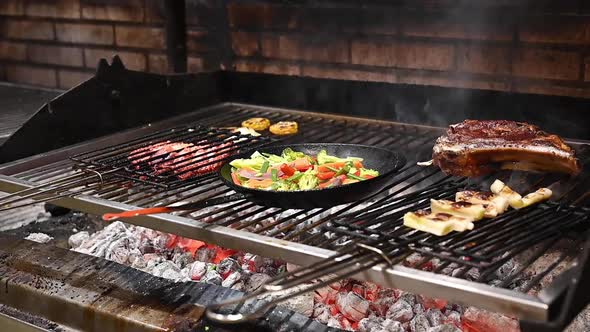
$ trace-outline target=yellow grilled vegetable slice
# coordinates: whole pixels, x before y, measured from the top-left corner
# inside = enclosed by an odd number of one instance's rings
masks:
[[[443,213],[444,214],[449,214],[454,216],[468,218],[474,221],[481,220],[484,216],[486,210],[483,205],[479,204],[474,204],[464,201],[454,202],[447,200],[439,200],[431,199],[431,210],[433,214]]]
[[[552,194],[551,190],[547,188],[541,188],[536,191],[527,195],[522,198],[523,206],[521,207],[526,207],[546,200],[550,198]]]
[[[298,125],[297,122],[291,121],[281,121],[270,126],[269,131],[274,134],[277,135],[291,135],[297,133],[298,129]]]
[[[252,129],[256,131],[262,131],[267,129],[270,125],[270,120],[266,118],[251,118],[242,122],[242,126],[248,128]]]
[[[485,212],[484,217],[489,218],[493,218],[505,212],[509,205],[507,198],[500,196],[490,192],[466,191],[461,191],[456,193],[455,198],[456,201],[460,201],[467,202],[474,204],[482,204],[485,208]]]
[[[415,212],[409,212],[405,214],[403,218],[405,226],[418,230],[430,233],[438,236],[442,236],[454,231],[460,232],[473,229],[474,225],[472,219],[454,216],[449,214],[441,213],[436,214],[425,211],[417,211]]]
[[[524,204],[522,200],[522,196],[507,186],[506,184],[499,180],[495,180],[491,187],[491,191],[495,194],[505,197],[508,201],[511,207],[518,209],[523,208]]]

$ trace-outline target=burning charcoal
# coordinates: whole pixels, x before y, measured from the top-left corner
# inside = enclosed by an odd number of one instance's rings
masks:
[[[369,302],[360,296],[352,292],[347,293],[338,293],[336,300],[336,306],[341,313],[348,319],[355,321],[359,321],[368,316]]]
[[[354,284],[351,291],[360,296],[363,298],[367,297],[366,296],[366,288],[364,285],[360,284]]]
[[[166,250],[167,248],[168,239],[168,235],[162,234],[161,234],[152,241],[152,243],[156,252],[162,252]]]
[[[354,330],[351,323],[348,319],[344,318],[341,318],[340,321],[341,327],[343,330],[350,331],[354,331]]]
[[[216,270],[209,270],[201,280],[201,282],[218,285],[221,285],[222,281],[222,278]]]
[[[250,277],[246,283],[245,291],[248,292],[252,292],[260,288],[262,284],[271,279],[272,278],[268,275],[261,273],[255,273],[250,276]]]
[[[278,269],[273,266],[265,265],[261,267],[260,267],[258,271],[258,272],[266,274],[271,276],[272,277],[276,276],[278,273]]]
[[[187,252],[183,252],[181,253],[177,253],[173,255],[172,261],[177,265],[182,268],[183,268],[191,264],[194,260],[191,254]]]
[[[142,270],[146,268],[147,267],[147,263],[143,257],[144,256],[140,256],[136,258],[135,258],[133,262],[131,263],[131,267],[133,268]]]
[[[191,264],[189,269],[189,273],[188,277],[192,280],[199,281],[207,272],[207,265],[206,263],[197,261]]]
[[[316,289],[314,292],[314,298],[316,302],[320,302],[325,303],[329,295],[328,294],[333,291],[332,290],[330,287],[323,287]]]
[[[145,254],[155,253],[155,248],[152,243],[152,242],[146,239],[142,239],[140,242],[139,247],[138,247],[141,252]]]
[[[232,272],[223,280],[221,285],[224,287],[232,287],[236,282],[240,281],[240,280],[242,276],[240,272],[239,271],[236,271]],[[220,272],[218,267],[217,271]],[[223,279],[223,274],[221,274],[221,275]]]
[[[381,287],[380,286],[373,283],[366,282],[365,284],[364,282],[365,290],[365,298],[370,301],[375,301],[381,289]]]
[[[339,320],[338,319],[334,317],[330,317],[327,322],[326,324],[328,327],[337,328],[342,328],[342,327]]]
[[[398,299],[400,300],[404,300],[404,301],[412,306],[416,304],[417,302],[416,297],[414,294],[403,291],[400,290],[399,293]]]
[[[463,314],[465,310],[462,306],[457,304],[453,304],[452,310],[457,312],[461,315]]]
[[[252,254],[246,253],[243,258],[243,260],[242,269],[251,271],[252,272],[256,272],[262,266],[263,260],[261,256]]]
[[[172,280],[176,281],[180,281],[184,279],[185,279],[182,275],[180,271],[176,271],[172,269],[168,269],[164,271],[161,276],[163,278]]]
[[[239,281],[235,283],[230,287],[233,289],[239,291],[244,291],[245,289],[245,282],[243,280],[239,280]]]
[[[459,312],[455,311],[448,311],[446,315],[446,322],[452,323],[453,324],[457,326],[460,326],[461,319],[461,315]]]
[[[380,291],[377,296],[377,300],[372,303],[378,313],[382,316],[385,316],[388,310],[396,301],[396,297],[392,289],[385,289]]]
[[[404,332],[405,330],[402,323],[399,322],[394,320],[389,319],[385,319],[387,320],[384,320],[380,331],[379,329],[378,331],[389,332]]]
[[[76,248],[82,245],[83,242],[87,240],[90,236],[88,232],[87,231],[83,231],[71,235],[68,240],[68,243],[71,248]]]
[[[489,331],[515,332],[520,330],[519,327],[518,321],[512,318],[500,314],[479,309],[470,306],[464,313],[463,318],[474,330]]]
[[[314,306],[313,294],[308,292],[303,294],[296,296],[283,302],[282,305],[296,312],[298,312],[310,318],[313,314]]]
[[[409,321],[414,317],[414,313],[410,304],[404,300],[400,299],[394,304],[390,307],[385,315],[387,319],[395,320],[403,323]]]
[[[415,314],[421,314],[425,312],[425,310],[422,304],[418,303],[413,306],[413,310]]]
[[[410,322],[410,331],[413,332],[425,332],[431,327],[429,322],[425,315],[421,314],[417,314]]]
[[[196,260],[203,262],[209,263],[213,261],[213,260],[216,255],[215,249],[214,248],[210,248],[205,246],[206,247],[202,247],[197,250],[195,256]]]
[[[446,318],[440,310],[436,309],[428,309],[425,314],[425,315],[429,321],[431,326],[435,326],[440,325],[445,318]]]
[[[241,270],[239,263],[234,259],[229,257],[224,259],[218,264],[217,270],[224,280],[226,278],[231,274],[236,271]]]
[[[460,329],[454,325],[450,324],[442,324],[444,325],[439,325],[434,327],[430,327],[427,331],[428,332],[461,332],[461,329]]]
[[[122,247],[118,247],[113,250],[108,252],[105,258],[120,264],[125,264],[128,262],[129,254],[129,250]]]
[[[417,298],[418,302],[422,304],[425,309],[429,309],[434,308],[441,310],[444,309],[448,302],[447,300],[441,299],[431,298],[426,296],[420,295],[418,295]]]
[[[167,270],[171,270],[177,273],[180,273],[180,268],[171,261],[167,260],[156,265],[151,273],[156,276],[161,277],[162,277],[165,271]]]
[[[358,331],[361,332],[372,332],[381,329],[382,325],[384,321],[383,318],[372,316],[374,317],[370,317],[364,318],[360,321],[359,322],[358,327]]]
[[[454,277],[464,278],[464,279],[472,281],[474,280],[478,280],[480,277],[480,273],[478,269],[474,268],[469,269],[465,274],[464,269],[465,268],[458,268],[454,270],[453,271],[451,275]]]
[[[129,255],[128,262],[129,264],[133,264],[137,258],[138,259],[139,257],[143,257],[143,254],[136,248],[132,248],[134,249],[129,250]]]
[[[512,274],[518,267],[516,263],[513,259],[509,259],[494,272],[497,277],[498,278],[502,280]]]
[[[53,237],[43,233],[32,233],[25,237],[26,240],[28,240],[40,243],[47,243],[53,239]]]
[[[326,324],[331,316],[329,307],[326,305],[322,303],[316,303],[313,310],[312,317],[318,321],[323,324]]]

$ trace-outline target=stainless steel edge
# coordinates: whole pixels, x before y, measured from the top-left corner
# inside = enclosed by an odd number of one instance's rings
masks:
[[[387,287],[393,287],[432,297],[443,298],[453,302],[472,305],[481,308],[512,315],[523,319],[547,321],[549,305],[535,297],[525,294],[459,279],[399,266],[388,268],[378,266],[358,274],[355,278],[375,282]],[[138,217],[126,220],[128,223],[178,235],[270,257],[279,258],[299,265],[311,265],[334,254],[332,251],[255,234],[220,226],[212,225],[186,218],[167,214]],[[52,202],[58,205],[98,215],[108,212],[120,212],[134,209],[134,206],[86,196],[79,196],[71,198],[62,198]],[[13,192],[32,187],[33,183],[6,176],[0,175],[0,191]]]
[[[0,312],[0,331],[21,332],[48,332],[49,330],[41,328],[11,316],[6,315]]]

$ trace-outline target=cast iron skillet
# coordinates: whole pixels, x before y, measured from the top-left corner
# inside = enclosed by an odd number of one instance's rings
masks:
[[[220,168],[218,175],[223,183],[232,189],[237,193],[230,195],[198,202],[180,203],[168,206],[143,209],[103,215],[103,220],[112,220],[121,218],[183,210],[195,210],[210,206],[246,199],[263,206],[291,209],[303,209],[324,208],[359,200],[377,192],[385,186],[389,177],[403,167],[407,161],[402,155],[386,149],[365,145],[330,143],[309,143],[274,146],[252,150],[238,155],[229,160]],[[374,178],[346,185],[321,189],[293,191],[269,191],[244,187],[234,184],[231,177],[231,168],[230,161],[236,159],[249,158],[253,152],[257,150],[261,152],[280,155],[283,150],[288,147],[309,155],[316,155],[324,148],[329,155],[345,158],[350,156],[363,158],[363,166],[379,171],[380,175]]]

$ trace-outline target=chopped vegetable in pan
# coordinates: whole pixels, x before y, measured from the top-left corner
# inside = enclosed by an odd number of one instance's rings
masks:
[[[365,168],[362,163],[364,159],[355,157],[340,158],[328,155],[326,151],[322,150],[315,156],[308,155],[288,148],[282,151],[281,155],[254,152],[249,159],[237,159],[230,162],[233,182],[237,185],[250,188],[279,191],[289,191],[319,189],[349,184],[370,179],[379,175],[378,171]]]

